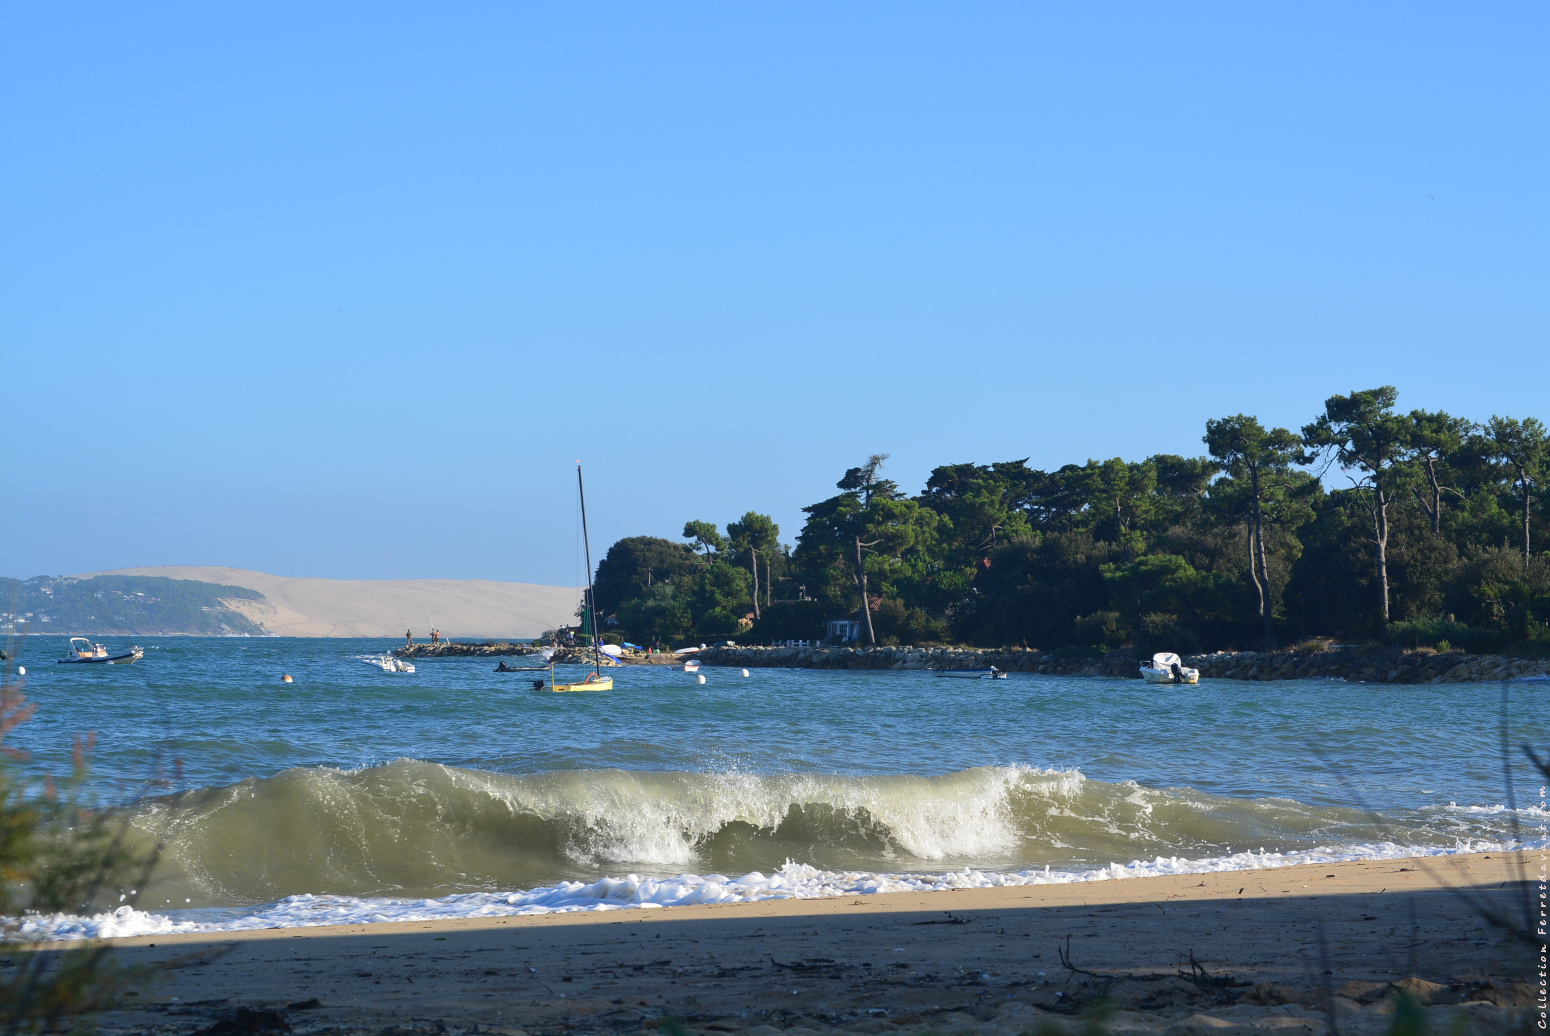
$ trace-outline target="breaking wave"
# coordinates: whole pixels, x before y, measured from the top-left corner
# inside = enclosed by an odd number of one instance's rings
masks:
[[[766,875],[785,875],[782,895],[848,893],[871,882],[952,880],[941,875],[1089,875],[1153,866],[1192,868],[1263,866],[1266,860],[1430,853],[1508,840],[1510,818],[1494,807],[1440,806],[1386,818],[1339,806],[1312,806],[1283,798],[1244,799],[1090,779],[1079,772],[1012,766],[980,767],[938,776],[869,776],[584,770],[512,775],[403,760],[363,769],[298,768],[224,787],[200,789],[143,803],[133,820],[140,837],[163,845],[156,879],[139,900],[153,909],[229,911],[305,897],[307,915],[326,902],[457,902],[467,895],[495,897],[484,904],[545,906],[545,888],[609,904],[616,892],[574,893],[625,872],[633,889],[670,879],[693,891],[651,892],[640,903],[707,895],[775,895]],[[535,889],[539,899],[504,902],[513,889]]]

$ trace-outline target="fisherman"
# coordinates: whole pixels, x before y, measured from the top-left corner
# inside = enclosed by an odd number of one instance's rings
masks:
[[[412,646],[412,632],[408,629],[406,629],[406,648]]]

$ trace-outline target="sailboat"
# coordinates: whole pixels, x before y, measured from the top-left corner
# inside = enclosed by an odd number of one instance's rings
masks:
[[[555,681],[551,655],[549,690],[555,692],[586,691],[605,691],[613,689],[613,678],[601,675],[602,668],[597,619],[594,605],[593,584],[593,572],[590,560],[590,548],[585,509],[584,485],[579,461],[577,471],[583,535],[588,577],[587,595],[583,604],[585,627],[590,634],[594,651],[594,671],[586,676],[584,680],[574,683],[560,684]]]

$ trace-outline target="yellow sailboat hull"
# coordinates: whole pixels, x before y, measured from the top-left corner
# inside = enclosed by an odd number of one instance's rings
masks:
[[[602,677],[595,674],[587,680],[578,683],[562,684],[551,683],[548,689],[553,692],[592,691],[608,691],[613,689],[613,677]]]

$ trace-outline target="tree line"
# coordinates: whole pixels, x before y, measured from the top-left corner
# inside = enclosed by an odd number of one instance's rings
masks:
[[[40,576],[25,580],[0,577],[0,624],[37,634],[92,635],[153,635],[165,633],[210,635],[235,634],[264,635],[264,629],[225,604],[230,599],[262,600],[264,595],[248,588],[158,576],[103,575],[85,579]]]
[[[1155,455],[1140,461],[1090,460],[1049,471],[1028,467],[1028,460],[940,465],[913,496],[884,476],[887,454],[874,455],[839,478],[836,495],[808,506],[793,548],[768,516],[751,512],[722,528],[700,519],[685,524],[682,543],[651,536],[626,537],[611,547],[596,570],[595,603],[627,639],[660,644],[733,636],[746,643],[823,638],[827,619],[853,618],[863,643],[961,643],[1060,649],[1202,650],[1264,648],[1316,638],[1356,638],[1479,650],[1550,644],[1550,559],[1545,554],[1546,511],[1539,489],[1550,468],[1550,437],[1540,420],[1493,416],[1485,423],[1425,410],[1400,411],[1394,386],[1331,396],[1302,429],[1269,428],[1244,413],[1205,422],[1202,456]]]

